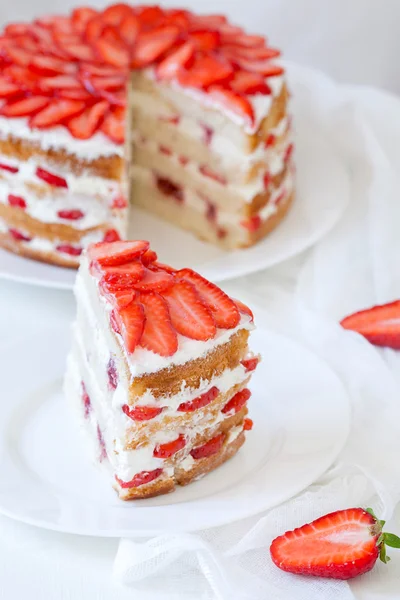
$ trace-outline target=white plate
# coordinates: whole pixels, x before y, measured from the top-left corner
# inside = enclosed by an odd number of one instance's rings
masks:
[[[292,497],[316,480],[333,462],[344,445],[349,429],[349,406],[347,396],[339,380],[324,362],[304,348],[285,338],[260,329],[253,336],[253,347],[265,357],[253,379],[250,413],[255,425],[242,449],[232,460],[200,480],[171,494],[157,498],[126,503],[118,499],[106,476],[90,463],[84,441],[62,396],[61,385],[69,337],[65,330],[43,332],[42,336],[24,340],[0,351],[0,363],[2,367],[2,401],[0,405],[0,512],[27,523],[58,531],[99,536],[154,535],[163,531],[193,531],[232,522],[270,508]]]
[[[318,95],[310,92],[304,102],[303,70],[291,66],[290,70],[296,130],[295,135],[297,175],[295,203],[287,217],[274,232],[254,247],[229,253],[198,240],[191,235],[137,209],[132,210],[130,236],[149,240],[164,262],[178,266],[191,266],[211,280],[220,281],[252,273],[279,263],[305,250],[325,235],[335,224],[343,213],[349,201],[349,175],[344,158],[338,154],[313,119],[312,102],[317,102]],[[0,250],[0,277],[43,286],[68,289],[72,287],[75,275],[74,271],[34,262]],[[316,87],[321,77],[315,72]],[[300,90],[296,97],[296,89]]]

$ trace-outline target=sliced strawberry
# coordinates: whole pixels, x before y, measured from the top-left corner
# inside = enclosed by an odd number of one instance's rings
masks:
[[[70,245],[71,244],[61,244],[57,246],[56,245],[56,250],[61,253],[67,254],[71,256],[80,256],[82,252],[82,248]]]
[[[136,282],[134,286],[136,290],[141,291],[158,291],[163,293],[173,285],[174,281],[173,276],[168,273],[161,271],[155,271],[145,268],[143,278],[138,282]]]
[[[169,54],[156,68],[156,76],[160,79],[172,79],[176,77],[179,71],[183,68],[190,68],[190,64],[193,62],[194,52],[194,46],[192,42],[188,41]]]
[[[118,376],[116,367],[114,359],[111,356],[110,358],[107,365],[107,372],[109,387],[111,390],[115,390],[117,388],[118,384]]]
[[[31,241],[32,238],[29,236],[14,228],[9,228],[8,232],[16,241],[20,241],[27,242]]]
[[[53,77],[46,77],[41,79],[40,84],[41,88],[45,91],[57,90],[61,88],[64,89],[82,89],[82,85],[74,75],[65,74],[61,74]]]
[[[116,309],[121,309],[127,307],[136,297],[136,293],[134,290],[126,289],[119,290],[107,284],[105,280],[101,280],[99,284],[100,291],[107,299]]]
[[[253,422],[252,419],[248,418],[245,418],[243,422],[243,431],[248,431],[252,430],[253,426]]]
[[[265,82],[263,76],[257,73],[252,73],[241,70],[235,73],[235,77],[230,83],[230,87],[235,91],[241,93],[250,95],[259,94],[269,95],[272,93],[271,89]]]
[[[0,98],[6,98],[14,96],[19,93],[20,89],[18,85],[8,80],[7,78],[0,76]]]
[[[191,31],[189,34],[189,38],[193,43],[197,51],[202,51],[206,52],[211,51],[215,49],[219,46],[220,40],[220,35],[218,31],[213,31],[205,29],[201,29],[196,31]]]
[[[124,341],[125,346],[128,353],[133,353],[139,342],[142,336],[145,323],[145,318],[143,306],[140,304],[132,303],[115,314],[116,321]]]
[[[240,94],[230,90],[217,86],[212,86],[209,92],[212,99],[223,107],[235,114],[239,115],[248,125],[254,125],[255,119],[253,108],[249,100]]]
[[[126,489],[130,488],[134,488],[150,483],[162,475],[163,469],[159,468],[152,471],[143,471],[135,475],[133,479],[129,482],[125,482],[120,479],[116,476],[116,480],[122,489]]]
[[[73,27],[77,32],[82,33],[84,32],[89,21],[97,15],[97,11],[92,8],[88,7],[80,7],[73,10],[71,18]]]
[[[7,49],[7,55],[10,60],[16,65],[20,66],[25,67],[29,64],[32,57],[29,51],[23,49],[16,46],[9,46]]]
[[[276,136],[273,134],[269,134],[264,144],[266,148],[268,148],[274,145],[276,141]]]
[[[153,268],[156,270],[161,270],[173,275],[176,273],[176,269],[174,269],[170,266],[159,262],[156,262],[151,265],[152,270]]]
[[[10,206],[17,207],[22,209],[26,209],[27,205],[25,200],[22,197],[11,194],[9,194],[8,197],[8,203]]]
[[[110,323],[112,330],[118,334],[121,334],[121,329],[120,322],[118,316],[118,311],[116,310],[112,310],[109,317],[110,319]]]
[[[213,338],[216,332],[216,328],[214,320],[210,311],[203,303],[193,285],[187,281],[177,281],[170,289],[163,293],[167,301],[169,306],[172,324],[177,332],[189,338],[204,341]]]
[[[276,49],[272,48],[264,47],[244,47],[232,45],[224,47],[224,54],[229,55],[232,59],[239,58],[243,58],[253,60],[257,60],[270,59],[275,58],[280,56],[280,51]]]
[[[109,65],[105,65],[88,63],[84,63],[80,65],[80,72],[85,75],[88,75],[101,77],[105,77],[105,78],[117,76],[121,78],[121,79],[125,79],[125,77],[121,75],[118,69]]]
[[[97,103],[84,111],[84,112],[68,121],[68,128],[73,137],[79,139],[88,139],[93,136],[105,114],[106,114],[109,108],[109,104],[105,100]]]
[[[177,335],[172,325],[167,303],[161,295],[155,292],[140,293],[139,301],[144,307],[144,312],[146,320],[143,333],[140,341],[140,345],[148,350],[150,350],[161,356],[172,356],[178,350],[178,342]]]
[[[85,44],[77,41],[64,39],[63,41],[59,40],[59,45],[66,54],[73,59],[77,61],[91,61],[95,60],[95,54],[92,48]]]
[[[345,318],[341,322],[342,328],[354,331],[365,337],[368,341],[377,346],[388,347],[399,350],[400,348],[400,299],[391,303],[375,306],[369,309],[357,312]]]
[[[248,219],[241,221],[241,225],[251,233],[253,233],[259,229],[262,223],[261,218],[259,215],[254,215]]]
[[[33,128],[45,128],[60,124],[70,117],[71,117],[81,112],[85,109],[85,103],[81,101],[62,99],[53,99],[50,104],[30,119],[29,125]]]
[[[131,263],[115,266],[103,266],[102,269],[104,282],[112,286],[117,286],[121,288],[129,287],[142,278],[145,269],[140,262],[131,262]]]
[[[165,25],[149,30],[151,31],[141,31],[138,36],[133,51],[133,59],[131,65],[134,68],[141,68],[154,62],[173,46],[180,33],[179,28],[173,25]]]
[[[83,218],[84,214],[81,210],[77,209],[65,209],[57,212],[58,217],[63,219],[70,220],[79,220]]]
[[[256,369],[259,362],[259,358],[257,357],[251,357],[253,358],[241,360],[241,363],[246,370],[246,372],[250,372],[255,370]]]
[[[163,411],[163,407],[141,406],[130,407],[127,405],[123,405],[122,409],[125,414],[130,418],[135,421],[139,421],[140,422],[150,420],[158,416]]]
[[[207,30],[210,29],[219,29],[227,23],[227,18],[223,15],[213,14],[211,15],[191,15],[191,19],[194,28],[203,28]]]
[[[87,104],[93,100],[93,95],[91,94],[83,88],[79,89],[68,89],[67,90],[61,89],[56,92],[57,96],[70,100],[74,100],[83,101]]]
[[[174,183],[174,182],[167,178],[156,175],[155,177],[156,181],[156,185],[162,194],[172,197],[180,203],[184,202],[184,192],[181,186]]]
[[[219,183],[223,185],[227,185],[227,179],[222,175],[214,171],[209,167],[206,165],[202,165],[199,167],[199,171],[205,176],[213,179]]]
[[[113,141],[118,144],[124,143],[125,133],[125,127],[124,123],[125,115],[125,109],[119,108],[111,112],[105,117],[101,127],[102,132]]]
[[[233,74],[233,69],[229,62],[220,57],[209,55],[198,55],[193,64],[189,70],[181,70],[178,74],[178,80],[181,85],[186,86],[204,89],[208,88],[210,85],[229,80]]]
[[[235,304],[237,307],[240,313],[250,316],[252,321],[254,320],[254,316],[250,308],[246,305],[240,301],[236,299],[232,299]]]
[[[11,24],[7,24],[4,30],[7,35],[12,36],[23,35],[30,31],[30,24],[28,23],[9,23]]]
[[[157,260],[157,255],[154,251],[149,249],[142,255],[141,260],[143,265],[145,266],[149,266],[149,265]]]
[[[44,181],[50,185],[57,187],[68,188],[67,182],[64,178],[57,175],[49,172],[37,166],[36,173],[35,171],[36,176]]]
[[[180,9],[173,9],[168,11],[166,18],[168,24],[172,24],[178,26],[185,33],[190,27],[190,14],[188,11]]]
[[[236,32],[228,32],[228,30],[225,30],[224,37],[225,41],[232,43],[236,45],[241,46],[248,48],[260,47],[265,45],[265,39],[263,36],[255,35],[250,35],[243,33],[239,34]]]
[[[100,16],[95,16],[88,21],[85,29],[84,36],[89,43],[89,44],[93,44],[100,36],[104,29],[106,25]]]
[[[96,261],[102,266],[113,266],[122,265],[131,261],[137,258],[146,252],[149,248],[149,242],[145,241],[119,241],[121,242],[109,243],[103,243],[93,244],[88,247],[88,255],[91,260]]]
[[[190,452],[191,456],[196,460],[209,457],[219,452],[221,449],[225,440],[225,434],[221,433],[210,440],[201,446],[197,447]]]
[[[10,79],[14,83],[19,86],[21,91],[27,92],[31,94],[39,95],[43,93],[39,88],[41,81],[40,76],[28,70],[24,67],[19,66],[14,64],[6,67],[3,72],[4,76]]]
[[[38,96],[34,97],[30,97],[19,100],[3,105],[0,110],[0,114],[7,117],[20,117],[24,116],[33,115],[48,105],[50,100],[49,98]]]
[[[190,401],[182,403],[179,405],[177,410],[181,412],[190,412],[202,408],[207,405],[211,403],[220,393],[219,389],[215,385],[206,392],[197,397]]]
[[[240,320],[240,316],[239,311],[231,298],[217,286],[190,269],[184,269],[177,272],[177,276],[189,282],[194,286],[202,301],[209,309],[217,327],[230,329],[236,327]]]
[[[234,395],[222,409],[221,412],[225,414],[232,413],[230,414],[235,414],[241,410],[251,396],[250,390],[246,388],[246,389],[241,390]]]
[[[162,444],[157,444],[154,449],[153,454],[154,457],[164,459],[168,459],[186,446],[186,438],[182,433],[177,439],[171,442],[166,443]]]
[[[120,195],[114,199],[112,203],[111,208],[116,209],[122,209],[127,208],[128,204],[126,199],[124,196]]]
[[[88,79],[86,78],[84,82],[86,87],[89,91],[112,91],[119,90],[124,87],[126,81],[125,77],[117,75],[113,75],[105,77],[92,76]]]
[[[76,69],[75,65],[59,59],[49,56],[43,56],[39,55],[32,58],[29,64],[29,69],[40,75],[47,76],[57,75],[62,74],[70,74],[75,73]]]
[[[125,44],[113,42],[101,37],[94,43],[94,46],[101,59],[107,64],[120,68],[127,68],[129,64],[129,51]]]
[[[135,14],[131,14],[125,17],[119,28],[119,32],[123,41],[130,47],[134,44],[140,30],[140,23],[138,18]]]
[[[241,68],[246,70],[252,72],[260,73],[266,77],[278,76],[283,74],[284,70],[282,66],[271,63],[269,59],[263,60],[254,60],[242,58],[238,58],[237,61]]]
[[[132,7],[124,3],[116,3],[106,8],[101,15],[104,22],[114,26],[118,26],[122,24],[125,19],[132,15]]]
[[[140,21],[142,27],[146,25],[146,28],[156,27],[159,23],[165,21],[165,14],[163,10],[158,6],[143,6],[140,10],[138,17]]]
[[[121,241],[121,237],[116,229],[110,229],[105,232],[103,239],[103,242],[110,243],[114,242]]]

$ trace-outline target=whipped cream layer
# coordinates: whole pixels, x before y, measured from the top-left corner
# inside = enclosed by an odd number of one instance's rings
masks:
[[[9,137],[28,141],[36,144],[46,151],[53,149],[58,150],[64,150],[69,154],[81,159],[92,160],[100,157],[123,156],[124,152],[124,145],[115,144],[99,131],[92,138],[85,140],[80,140],[73,137],[65,127],[59,126],[48,129],[30,129],[28,118],[8,118],[0,116],[0,139],[6,139]]]

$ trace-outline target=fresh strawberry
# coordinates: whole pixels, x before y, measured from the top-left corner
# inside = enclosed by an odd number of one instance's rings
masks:
[[[190,401],[182,403],[179,405],[177,410],[181,412],[190,412],[196,410],[205,406],[209,404],[219,395],[220,391],[215,385],[206,392],[197,397]]]
[[[182,68],[189,68],[193,61],[194,53],[194,45],[189,41],[172,51],[155,69],[156,76],[160,79],[172,79],[177,76],[177,75]]]
[[[62,99],[53,99],[50,104],[30,119],[29,123],[32,128],[46,128],[61,124],[67,119],[81,112],[85,109],[85,103],[82,101]]]
[[[57,90],[57,95],[62,98],[69,100],[76,100],[83,101],[86,103],[91,102],[94,96],[84,89],[82,88],[80,89],[63,89]]]
[[[152,270],[159,270],[164,271],[172,275],[173,275],[176,273],[176,269],[174,269],[170,266],[159,262],[156,262],[151,265]]]
[[[240,411],[249,399],[251,395],[250,389],[244,388],[246,389],[241,390],[234,395],[222,409],[221,412],[225,414],[232,413],[230,414],[235,414]]]
[[[254,320],[254,316],[253,313],[249,307],[240,301],[236,299],[232,299],[233,303],[234,302],[238,309],[240,313],[250,316],[252,321]]]
[[[139,33],[140,29],[140,24],[139,20],[137,16],[132,14],[125,17],[123,21],[119,27],[119,32],[122,39],[129,47],[132,47]]]
[[[109,229],[104,233],[103,242],[110,243],[114,242],[121,241],[121,237],[116,229]]]
[[[251,48],[264,46],[265,42],[265,38],[261,36],[257,35],[249,35],[244,33],[238,34],[238,32],[233,30],[229,31],[225,28],[224,35],[224,41],[230,43],[247,48]]]
[[[204,305],[194,286],[188,281],[177,281],[170,289],[163,293],[167,301],[169,306],[172,324],[177,332],[189,338],[204,341],[213,338],[216,332],[216,326],[210,310]]]
[[[155,292],[140,293],[139,301],[143,306],[146,320],[142,336],[140,340],[140,345],[148,350],[150,350],[161,356],[172,356],[178,350],[178,340],[177,335],[172,325],[167,303],[161,295]]]
[[[253,422],[252,419],[248,418],[245,418],[243,422],[243,431],[248,431],[252,430],[253,426]]]
[[[38,166],[35,172],[36,176],[44,181],[48,184],[57,187],[68,188],[67,182],[64,178],[43,169]]]
[[[139,486],[147,484],[155,480],[162,474],[163,470],[160,468],[152,471],[143,471],[135,475],[131,481],[125,482],[120,479],[116,476],[116,480],[122,489],[139,487]]]
[[[123,289],[131,286],[142,278],[144,273],[144,268],[140,262],[132,262],[131,263],[115,266],[102,266],[103,280],[106,284]]]
[[[129,64],[129,50],[125,44],[113,42],[108,40],[103,37],[99,37],[99,39],[93,44],[101,60],[108,64],[125,70]]]
[[[230,299],[228,295],[217,286],[190,269],[184,269],[177,272],[177,276],[191,283],[195,288],[200,297],[201,301],[208,307],[212,314],[214,320],[217,327],[229,329],[237,326],[240,320],[240,314],[234,302]]]
[[[10,102],[2,106],[0,110],[0,115],[8,117],[21,117],[31,115],[36,113],[45,107],[49,104],[50,99],[46,97],[36,96]]]
[[[92,18],[87,22],[86,27],[84,33],[84,37],[89,44],[93,45],[100,36],[104,29],[106,25],[102,19],[101,16],[97,15]]]
[[[165,21],[165,14],[163,10],[158,6],[141,6],[138,16],[140,23],[142,27],[150,28],[155,26],[160,23]]]
[[[77,209],[64,209],[66,210],[61,210],[57,212],[58,217],[63,219],[70,220],[78,220],[83,218],[84,214],[81,210]]]
[[[80,7],[73,10],[71,18],[72,24],[75,30],[80,33],[84,32],[89,21],[97,15],[97,11],[89,7]]]
[[[134,300],[136,296],[136,292],[132,290],[128,289],[114,289],[114,286],[109,286],[105,280],[101,280],[99,284],[100,290],[101,292],[116,309],[121,309],[127,307]]]
[[[130,418],[135,421],[145,421],[150,420],[158,416],[163,411],[163,407],[141,406],[130,407],[127,405],[123,405],[122,409],[125,414]]]
[[[26,67],[29,63],[31,59],[31,53],[16,46],[9,46],[7,49],[7,54],[8,58],[12,60],[13,64],[19,66]]]
[[[121,330],[120,323],[118,316],[118,311],[116,310],[112,310],[109,315],[110,323],[112,330],[118,334],[121,334]]]
[[[253,215],[253,216],[245,220],[241,221],[241,225],[251,233],[253,233],[257,231],[260,227],[262,223],[261,218],[259,215]]]
[[[218,31],[213,31],[205,29],[201,29],[196,31],[191,31],[189,34],[189,38],[193,43],[195,47],[196,51],[201,51],[208,52],[213,50],[217,48],[220,42],[220,35]]]
[[[102,132],[113,141],[118,144],[123,143],[125,136],[125,128],[124,124],[125,116],[125,109],[119,107],[110,112],[105,118],[101,126]]]
[[[129,306],[115,313],[115,318],[124,341],[125,346],[128,353],[133,353],[138,344],[143,333],[145,322],[145,318],[143,306],[141,304],[131,303]]]
[[[201,446],[194,449],[189,454],[196,460],[209,457],[219,452],[221,449],[225,440],[225,434],[221,433],[210,440]]]
[[[181,70],[178,74],[178,80],[181,85],[186,86],[204,89],[208,88],[210,85],[229,80],[233,74],[233,69],[229,62],[220,57],[205,54],[205,55],[198,55],[189,70]]]
[[[57,246],[56,245],[56,250],[61,253],[67,254],[71,256],[80,256],[82,252],[82,248],[70,245],[71,244],[61,244]]]
[[[242,58],[238,58],[236,62],[240,65],[241,68],[251,72],[260,73],[266,77],[270,77],[282,75],[284,71],[283,67],[280,66],[273,63],[268,59],[262,60],[254,60]]]
[[[263,76],[257,73],[252,73],[240,70],[235,73],[235,77],[230,83],[230,87],[235,91],[241,93],[250,95],[259,94],[269,95],[272,93],[271,89],[265,82]]]
[[[149,265],[157,260],[157,255],[154,251],[149,249],[142,255],[141,260],[143,265],[145,266],[149,266]]]
[[[82,85],[75,75],[66,74],[62,74],[51,77],[46,77],[41,79],[40,84],[41,88],[46,92],[54,90],[63,89],[82,89]]]
[[[233,44],[230,46],[226,46],[223,48],[224,54],[235,60],[235,58],[242,58],[254,60],[268,59],[275,58],[280,56],[280,51],[276,49],[272,48],[264,47],[248,47],[238,46]]]
[[[153,454],[154,457],[163,459],[167,459],[171,457],[179,451],[183,449],[186,444],[186,438],[182,433],[178,438],[171,442],[166,443],[162,444],[157,444],[154,449]]]
[[[386,556],[385,544],[392,547],[400,548],[400,538],[392,534],[381,532],[384,522],[377,519],[371,509],[353,508],[334,512],[276,538],[272,543],[270,549],[271,557],[276,566],[283,570],[291,573],[346,580],[370,571],[379,557],[385,563],[389,560]]]
[[[51,56],[45,56],[39,55],[32,58],[29,64],[29,69],[36,73],[40,75],[47,76],[57,75],[64,74],[70,74],[75,73],[76,69],[75,65],[71,63],[56,58]]]
[[[215,29],[220,30],[223,25],[227,24],[227,18],[223,15],[214,14],[210,15],[191,15],[191,20],[193,23],[193,27],[196,29],[204,28],[205,29]]]
[[[210,168],[206,165],[202,165],[198,168],[202,175],[213,179],[219,183],[223,185],[227,185],[227,181],[226,178],[222,175],[216,172]]]
[[[4,163],[0,163],[0,169],[4,170],[13,174],[18,173],[19,169],[19,168],[14,166],[8,165]]]
[[[126,4],[122,3],[116,3],[106,8],[101,15],[104,22],[114,26],[118,26],[122,24],[124,20],[132,14],[132,7]]]
[[[102,242],[88,246],[88,255],[91,260],[96,261],[102,266],[113,266],[122,265],[131,261],[139,257],[149,249],[149,243],[146,241],[119,241],[121,242],[108,243]]]
[[[387,304],[375,306],[369,309],[357,312],[343,319],[341,322],[343,328],[357,332],[363,336],[374,345],[400,350],[400,300],[398,300]]]
[[[166,272],[160,271],[155,271],[144,268],[144,273],[142,278],[140,281],[136,282],[134,286],[136,290],[141,291],[157,291],[164,292],[173,285],[174,280],[172,276]]]
[[[27,205],[25,200],[22,197],[11,194],[8,194],[8,203],[10,206],[17,207],[22,209],[26,209]]]
[[[119,75],[99,76],[95,76],[93,75],[88,78],[84,78],[84,82],[85,86],[90,92],[95,94],[100,93],[104,91],[112,91],[119,90],[124,87],[125,83],[125,78]]]
[[[212,86],[209,91],[211,98],[223,107],[243,118],[246,123],[253,126],[255,119],[253,108],[249,100],[240,94],[225,88],[218,86]]]
[[[16,241],[20,241],[27,242],[31,241],[31,237],[14,228],[9,228],[8,232]]]
[[[109,104],[105,101],[101,101],[86,109],[84,112],[68,121],[68,128],[73,137],[79,139],[88,139],[92,137],[109,108]]]
[[[86,63],[80,64],[80,73],[84,76],[94,76],[103,78],[114,77],[119,77],[120,79],[124,79],[123,75],[122,75],[118,69],[109,65]]]
[[[19,93],[20,89],[18,85],[10,81],[6,78],[0,76],[0,98],[5,98],[14,96]]]
[[[134,68],[142,68],[154,62],[173,46],[180,33],[179,28],[173,25],[162,25],[164,26],[156,27],[149,31],[141,31],[138,36],[132,52],[133,52],[133,59],[130,65]]]
[[[63,33],[57,32],[53,32],[53,36],[61,52],[74,61],[95,61],[95,54],[92,48],[88,45],[82,42],[79,36],[70,35],[66,35]]]
[[[259,358],[257,357],[258,356],[247,359],[243,359],[241,362],[247,373],[255,370],[256,369],[259,362]]]

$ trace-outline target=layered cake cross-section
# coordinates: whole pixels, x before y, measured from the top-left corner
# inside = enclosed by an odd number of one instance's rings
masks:
[[[126,500],[144,498],[173,491],[177,485],[185,485],[213,470],[234,455],[245,441],[245,432],[253,426],[248,416],[247,403],[251,395],[248,384],[260,358],[248,349],[248,336],[254,327],[252,311],[240,301],[232,299],[218,287],[190,269],[176,270],[161,263],[145,241],[91,244],[83,255],[76,283],[77,314],[65,380],[65,392],[68,402],[72,405],[86,437],[90,441],[94,460],[106,468],[121,499]]]
[[[77,267],[82,250],[91,242],[118,240],[127,236],[128,203],[141,207],[207,241],[229,250],[253,245],[271,231],[287,213],[294,194],[291,122],[288,113],[288,93],[283,66],[276,62],[279,51],[269,46],[263,36],[249,35],[220,15],[196,15],[186,10],[116,4],[103,9],[77,8],[70,15],[39,18],[30,23],[9,23],[0,36],[0,246],[32,258],[66,266]]]

